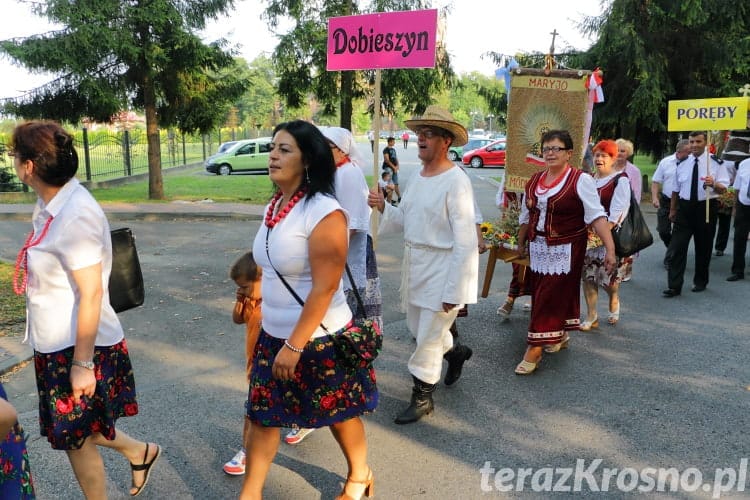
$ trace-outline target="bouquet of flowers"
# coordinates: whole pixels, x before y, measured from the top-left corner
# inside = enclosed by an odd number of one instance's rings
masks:
[[[601,239],[595,231],[590,227],[588,230],[587,246],[587,250],[590,249],[596,248],[600,246],[605,245]]]
[[[718,197],[719,205],[718,210],[724,214],[731,213],[735,203],[736,196],[734,188],[730,186]]]
[[[519,226],[518,219],[520,211],[517,207],[510,207],[505,209],[500,219],[492,222],[485,222],[479,225],[485,241],[488,246],[504,247],[511,249],[517,248],[517,237]]]

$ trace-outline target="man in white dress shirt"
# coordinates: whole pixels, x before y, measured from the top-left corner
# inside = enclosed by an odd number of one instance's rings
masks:
[[[675,223],[668,251],[672,254],[668,271],[668,288],[663,291],[663,296],[668,298],[680,295],[683,283],[689,244],[691,237],[694,241],[695,259],[695,267],[692,292],[701,292],[705,290],[709,280],[709,268],[716,227],[718,203],[717,197],[725,192],[729,182],[729,175],[724,166],[723,161],[710,154],[707,149],[706,131],[698,131],[689,133],[689,140],[691,155],[678,166],[674,180],[672,197],[670,207],[670,220]],[[709,203],[708,222],[706,218],[706,203]]]
[[[678,165],[689,156],[690,152],[689,141],[686,139],[681,139],[676,143],[675,153],[666,157],[660,161],[654,174],[651,186],[652,205],[657,209],[657,231],[667,250],[671,239],[672,229],[672,224],[669,218],[669,212],[673,187],[673,180]],[[668,250],[664,258],[664,266],[667,268],[670,256]]]

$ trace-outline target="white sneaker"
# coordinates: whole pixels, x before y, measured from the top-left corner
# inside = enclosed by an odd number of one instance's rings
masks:
[[[294,445],[301,443],[307,436],[316,429],[310,428],[297,428],[291,430],[284,439],[287,444]]]
[[[531,303],[525,303],[522,308],[523,310],[523,311],[527,312],[531,311]]]
[[[246,453],[244,448],[238,451],[235,455],[229,462],[225,463],[223,467],[223,471],[227,474],[232,475],[245,475],[246,459]]]

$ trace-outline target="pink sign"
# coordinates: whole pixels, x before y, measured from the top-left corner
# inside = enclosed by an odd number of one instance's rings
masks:
[[[437,9],[392,12],[330,18],[328,24],[327,70],[331,71],[388,68],[434,68],[437,26]]]

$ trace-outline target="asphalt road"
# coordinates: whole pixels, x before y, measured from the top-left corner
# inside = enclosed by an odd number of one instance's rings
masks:
[[[490,296],[480,300],[458,324],[463,342],[475,349],[460,381],[449,389],[441,385],[435,394],[436,412],[418,423],[397,427],[391,420],[410,398],[411,381],[405,365],[413,346],[402,315],[396,310],[402,238],[390,236],[378,239],[378,256],[385,300],[385,346],[377,364],[381,400],[378,410],[366,419],[370,462],[375,473],[377,498],[549,498],[556,483],[581,498],[627,498],[649,485],[647,468],[673,468],[682,473],[683,486],[673,498],[710,498],[715,476],[729,484],[728,472],[716,472],[716,468],[738,468],[750,451],[747,432],[750,389],[748,303],[750,280],[727,284],[731,255],[713,259],[709,287],[703,294],[690,293],[692,250],[684,295],[670,300],[660,297],[667,277],[662,265],[663,247],[659,241],[637,258],[633,281],[622,285],[620,324],[573,335],[570,349],[546,357],[534,375],[518,378],[512,371],[524,352],[528,315],[517,308],[505,323],[494,312],[505,296],[511,267],[498,263]],[[147,288],[146,305],[121,314],[136,374],[140,415],[119,420],[118,427],[134,436],[161,444],[165,452],[141,498],[176,499],[236,499],[242,478],[226,476],[220,468],[237,450],[247,389],[243,369],[244,329],[231,323],[234,288],[226,273],[231,262],[250,245],[260,221],[199,217],[191,219],[162,217],[155,220],[130,219],[112,221],[112,227],[131,226],[136,234]],[[282,443],[266,484],[266,499],[333,498],[346,474],[346,465],[329,432],[320,429],[295,448]],[[39,499],[82,498],[64,453],[52,451],[38,432],[33,366],[28,365],[12,375],[4,385],[28,433],[31,464]],[[118,454],[105,450],[109,498],[126,498],[130,479],[127,464]],[[495,218],[494,199],[496,188],[485,177],[500,175],[502,169],[468,170],[486,218]],[[13,259],[30,223],[0,219],[0,258]],[[398,149],[403,164],[402,183],[417,170],[416,151],[412,144],[408,150]],[[736,486],[721,498],[747,498]],[[601,491],[606,467],[612,475],[607,490]],[[480,287],[487,256],[480,258]],[[606,317],[606,303],[600,300],[599,317]],[[574,479],[576,467],[592,472]],[[653,231],[656,217],[646,212]],[[706,484],[696,483],[696,471]],[[566,467],[575,472],[566,480]]]

